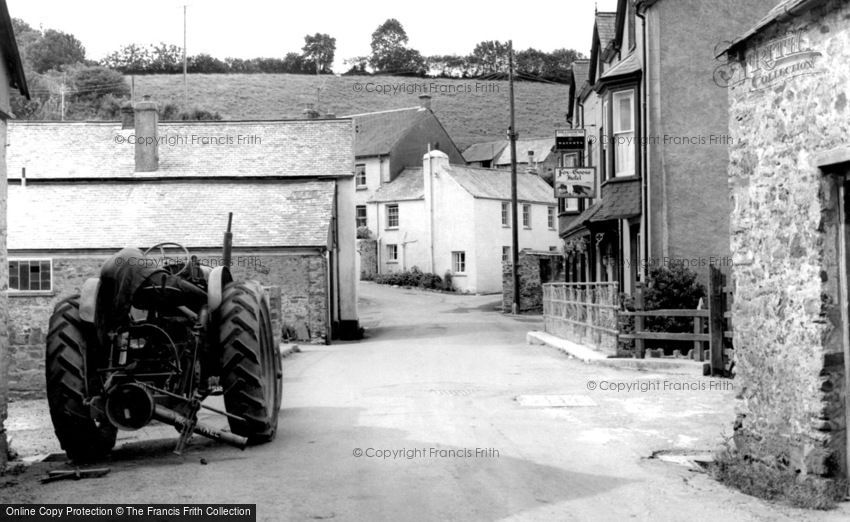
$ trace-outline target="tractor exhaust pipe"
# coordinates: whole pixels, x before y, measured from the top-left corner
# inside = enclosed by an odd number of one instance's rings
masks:
[[[248,439],[244,437],[213,428],[198,422],[193,423],[184,416],[172,410],[161,405],[156,405],[154,410],[153,419],[157,420],[163,423],[171,425],[182,431],[187,427],[191,426],[193,432],[217,441],[220,441],[243,450],[247,447]]]
[[[222,256],[223,266],[227,267],[228,270],[230,270],[232,254],[232,240],[233,236],[231,230],[232,219],[233,213],[229,211],[228,215],[228,219],[227,228],[224,234],[223,245],[223,254]]]
[[[144,385],[130,382],[119,385],[109,390],[104,408],[110,423],[123,430],[137,430],[147,425],[152,419],[176,427],[181,433],[181,441],[178,447],[179,452],[182,448],[192,432],[236,447],[244,450],[248,442],[247,438],[230,433],[202,424],[166,407],[156,403],[151,393]]]

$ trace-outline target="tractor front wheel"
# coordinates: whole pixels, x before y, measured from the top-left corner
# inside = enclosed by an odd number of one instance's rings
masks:
[[[225,405],[228,413],[241,417],[244,421],[228,418],[232,432],[248,438],[249,443],[254,444],[271,441],[276,435],[282,392],[282,374],[279,350],[275,344],[268,307],[261,287],[257,282],[230,282],[224,289],[221,305],[217,311],[219,338],[222,355],[221,384],[223,388]]]
[[[117,430],[109,422],[94,419],[90,408],[85,402],[90,396],[89,370],[86,359],[93,354],[87,353],[90,335],[86,335],[86,327],[79,317],[79,296],[74,296],[58,302],[50,319],[46,345],[46,382],[49,410],[57,437],[68,458],[76,463],[82,463],[103,459],[115,445]]]

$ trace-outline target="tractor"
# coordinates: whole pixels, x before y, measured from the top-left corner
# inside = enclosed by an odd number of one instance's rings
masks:
[[[46,385],[50,414],[57,438],[71,461],[82,463],[103,459],[115,445],[117,430],[136,430],[156,421],[174,426],[180,432],[174,452],[179,455],[195,433],[244,449],[247,445],[271,441],[276,435],[282,390],[281,360],[274,339],[267,300],[260,284],[254,281],[234,282],[230,270],[232,242],[232,212],[228,217],[220,266],[213,267],[201,262],[179,243],[159,243],[145,250],[125,247],[102,264],[99,277],[86,280],[79,294],[61,300],[54,308],[46,341]],[[198,412],[203,408],[226,416],[230,430],[221,430],[198,422]],[[204,404],[206,397],[223,394],[224,410]],[[177,257],[165,254],[175,249],[180,253]]]

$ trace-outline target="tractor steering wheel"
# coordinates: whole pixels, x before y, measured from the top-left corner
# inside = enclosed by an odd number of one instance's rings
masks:
[[[164,258],[166,257],[165,248],[168,247],[176,248],[185,253],[186,261],[181,269],[173,275],[178,276],[182,275],[184,272],[188,271],[191,261],[191,257],[190,253],[186,247],[175,242],[161,242],[152,246],[143,252],[143,254],[146,258],[150,252],[155,249],[159,249],[160,254]]]

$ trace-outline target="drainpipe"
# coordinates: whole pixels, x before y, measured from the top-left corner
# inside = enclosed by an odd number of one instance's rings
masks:
[[[651,218],[649,197],[650,193],[650,178],[648,168],[648,142],[647,138],[648,128],[648,77],[647,34],[647,27],[645,14],[638,8],[635,15],[641,19],[642,31],[642,59],[643,73],[641,77],[641,101],[642,109],[641,130],[642,134],[641,153],[642,173],[641,177],[642,193],[642,218],[641,222],[644,257],[641,261],[639,268],[641,276],[641,281],[644,285],[647,279],[649,262],[651,258],[650,245]]]

